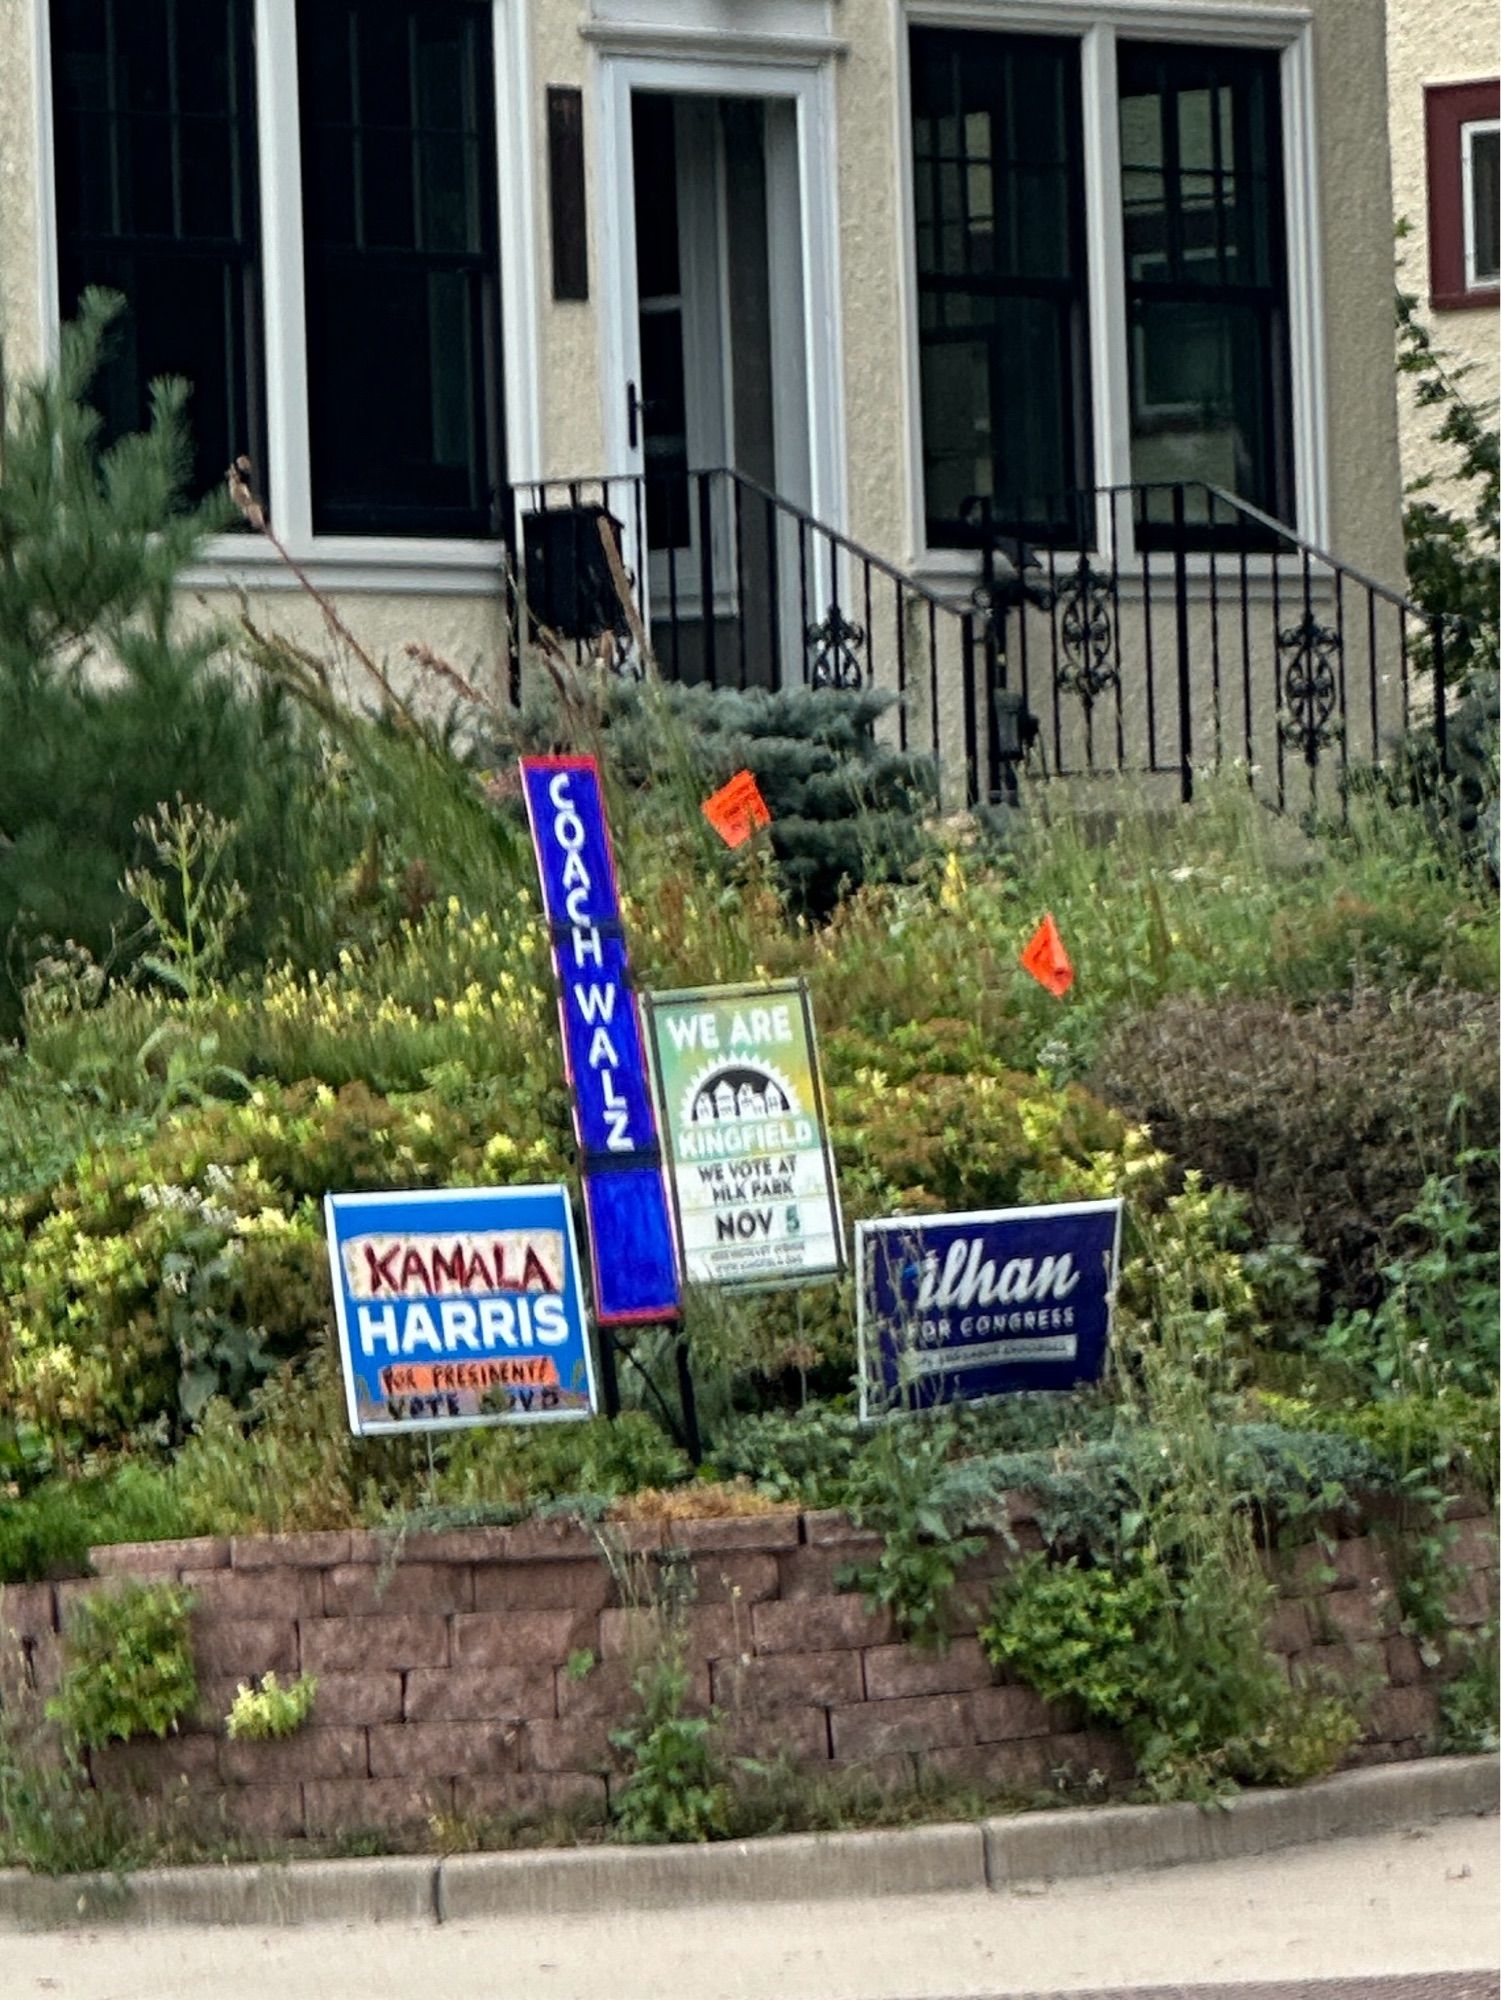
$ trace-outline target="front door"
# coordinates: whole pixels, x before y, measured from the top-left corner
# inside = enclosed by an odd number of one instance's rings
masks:
[[[808,120],[807,83],[730,67],[622,58],[607,62],[607,156],[617,166],[614,242],[606,249],[606,429],[611,469],[631,475],[636,496],[622,530],[658,656],[666,670],[682,678],[727,677],[760,681],[786,678],[779,650],[789,561],[795,562],[796,522],[761,499],[762,488],[810,512],[834,502],[834,351],[810,339],[809,292],[825,293],[832,273],[825,255],[814,273],[808,247],[831,236],[829,220],[809,197],[799,137]]]

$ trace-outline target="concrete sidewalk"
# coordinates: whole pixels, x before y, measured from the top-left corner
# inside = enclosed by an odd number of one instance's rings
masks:
[[[548,1918],[610,1910],[635,1911],[721,1904],[943,1894],[1243,1857],[1354,1834],[1497,1809],[1498,1771],[1495,1756],[1423,1760],[1347,1773],[1295,1790],[1242,1793],[1221,1807],[1169,1806],[1087,1808],[1013,1815],[981,1822],[674,1847],[600,1846],[435,1858],[417,1856],[151,1869],[125,1876],[47,1878],[0,1870],[0,1928],[21,1930],[120,1920],[149,1924],[453,1923],[480,1917]]]
[[[1254,1857],[987,1890],[590,1913],[549,1920],[534,1914],[432,1921],[316,1923],[304,1927],[126,1926],[0,1936],[0,1992],[15,2000],[44,1991],[71,2000],[163,2000],[210,1994],[217,2000],[410,2000],[415,1993],[455,2000],[918,2000],[1075,1993],[1116,1996],[1137,1987],[1180,1989],[1247,1980],[1359,1979],[1361,2000],[1376,2000],[1380,1974],[1457,1972],[1496,1966],[1498,1874],[1495,1820],[1466,1817]]]

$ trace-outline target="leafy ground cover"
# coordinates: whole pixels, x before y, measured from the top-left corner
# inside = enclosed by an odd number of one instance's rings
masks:
[[[701,694],[593,683],[553,660],[549,693],[516,716],[427,654],[401,684],[329,620],[332,664],[363,677],[372,713],[334,703],[331,665],[245,622],[183,647],[142,546],[181,444],[177,406],[164,397],[153,437],[102,458],[66,378],[10,417],[0,532],[27,554],[0,586],[0,700],[46,695],[51,769],[19,795],[63,843],[117,701],[145,736],[184,705],[224,725],[190,785],[92,826],[76,909],[60,869],[31,902],[13,828],[0,841],[13,1041],[0,1052],[0,1581],[83,1572],[91,1544],[198,1533],[511,1520],[545,1508],[600,1516],[843,1504],[883,1536],[883,1556],[852,1580],[922,1643],[943,1644],[945,1597],[965,1544],[1009,1487],[1037,1495],[1048,1552],[1016,1571],[986,1629],[996,1662],[1128,1729],[1144,1780],[1159,1795],[1198,1794],[1240,1777],[1297,1779],[1339,1761],[1357,1724],[1339,1695],[1287,1689],[1266,1662],[1261,1546],[1324,1517],[1354,1490],[1388,1489],[1422,1559],[1404,1584],[1408,1628],[1431,1648],[1446,1643],[1444,1493],[1496,1480],[1495,880],[1453,816],[1374,783],[1321,825],[1273,817],[1231,776],[1168,818],[1117,791],[1102,830],[1052,815],[1045,794],[1002,831],[939,812],[933,774],[886,748],[869,698],[801,694],[710,713]],[[593,749],[606,773],[637,978],[660,988],[799,974],[813,991],[847,1218],[1124,1193],[1128,1218],[1110,1378],[1105,1387],[863,1428],[854,1417],[851,1287],[742,1300],[692,1294],[685,1317],[709,1451],[695,1469],[671,1432],[666,1349],[642,1335],[621,1420],[423,1440],[354,1441],[345,1425],[319,1205],[326,1190],[574,1179],[575,1165],[534,866],[513,775],[518,748]],[[627,1833],[703,1835],[742,1823],[679,1705],[667,1630],[642,1678]],[[115,591],[62,628],[28,621],[28,595],[57,598],[79,566],[67,510],[43,506],[55,440],[89,535],[136,490]],[[746,763],[797,836],[726,853],[697,810],[712,784]],[[1018,948],[1051,909],[1078,971],[1061,1003],[1019,969]],[[79,667],[130,628],[129,673],[102,694]],[[1468,1682],[1456,1741],[1494,1728]],[[0,727],[0,798],[7,764],[35,746]],[[251,754],[275,791],[245,787]]]

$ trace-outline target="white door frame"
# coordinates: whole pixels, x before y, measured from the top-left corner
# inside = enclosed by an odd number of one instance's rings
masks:
[[[838,184],[832,63],[827,51],[737,57],[732,53],[617,53],[602,47],[598,60],[598,107],[603,211],[598,228],[606,470],[616,476],[641,470],[639,448],[633,455],[628,442],[626,383],[640,380],[631,112],[633,91],[789,99],[795,108],[798,148],[801,263],[804,277],[802,338],[807,407],[798,417],[807,425],[809,478],[808,509],[820,522],[842,531],[846,519],[842,344],[838,259]]]

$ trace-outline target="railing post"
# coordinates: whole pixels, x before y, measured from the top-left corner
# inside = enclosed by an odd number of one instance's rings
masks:
[[[1181,482],[1173,487],[1174,571],[1180,762],[1180,793],[1184,804],[1191,802],[1193,794],[1190,639],[1188,621],[1185,488]]]
[[[1448,776],[1447,751],[1447,693],[1445,647],[1445,616],[1440,612],[1431,621],[1433,694],[1434,704],[1434,732],[1441,776]]]
[[[966,805],[972,808],[980,801],[980,790],[975,683],[975,612],[967,609],[962,615],[961,662],[965,743]],[[936,717],[937,687],[936,636],[930,614],[930,645],[936,649],[932,665]]]
[[[701,615],[703,642],[703,679],[712,687],[717,687],[717,667],[713,561],[712,546],[712,498],[708,473],[701,471],[695,475],[698,481],[698,529],[699,535]]]

